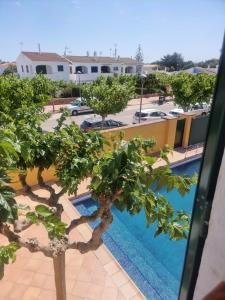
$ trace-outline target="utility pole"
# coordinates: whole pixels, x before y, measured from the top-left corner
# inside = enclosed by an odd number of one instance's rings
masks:
[[[64,51],[64,56],[68,55],[67,54],[67,50],[69,50],[69,47],[65,46]]]
[[[143,96],[143,92],[144,84],[146,76],[145,74],[142,74],[140,75],[141,79],[141,96],[140,101],[139,116],[139,125],[141,121],[142,102]]]
[[[38,44],[38,51],[40,55],[41,53],[41,47],[39,42]]]
[[[22,52],[23,48],[23,42],[18,43],[20,44],[20,49]]]
[[[114,47],[115,47],[114,54],[115,59],[117,56],[117,44],[115,42]]]

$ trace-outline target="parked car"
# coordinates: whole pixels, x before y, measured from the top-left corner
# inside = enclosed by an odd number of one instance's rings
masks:
[[[168,114],[172,116],[177,117],[184,113],[184,110],[181,108],[177,108],[170,110]]]
[[[77,98],[74,102],[65,106],[65,108],[69,109],[70,110],[72,115],[75,116],[79,114],[89,112],[93,112],[93,110],[88,106],[87,105],[84,100],[85,99]]]
[[[142,122],[154,120],[160,119],[168,115],[166,114],[168,113],[163,112],[159,110],[153,109],[145,109],[141,111],[141,114],[139,111],[135,112],[134,116],[133,117],[133,124],[135,124],[139,123],[139,115],[140,117],[140,122]]]
[[[111,120],[113,119],[106,120],[103,122],[101,118],[89,118],[85,120],[84,120],[80,126],[80,127],[83,131],[98,130],[102,130],[121,127],[128,125],[124,123],[119,121]]]
[[[203,103],[201,104],[197,103],[193,105],[186,111],[189,112],[193,112],[197,115],[203,115],[201,116],[207,115],[210,111],[210,105],[206,104],[207,103]],[[169,111],[169,115],[175,116],[175,117],[179,116],[184,113],[184,110],[182,108],[178,107],[179,108],[171,109],[173,110]]]
[[[210,105],[209,105],[206,103],[197,103],[193,105],[192,105],[189,111],[192,111],[196,113],[196,115],[207,115],[210,111]]]

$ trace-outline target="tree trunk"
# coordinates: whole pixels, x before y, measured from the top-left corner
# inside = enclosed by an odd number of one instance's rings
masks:
[[[104,116],[102,116],[102,120],[101,129],[103,129],[105,120],[106,117]]]
[[[54,271],[55,278],[56,294],[56,299],[59,300],[66,300],[66,288],[65,269],[65,252],[63,252],[63,253],[55,257],[53,257]]]

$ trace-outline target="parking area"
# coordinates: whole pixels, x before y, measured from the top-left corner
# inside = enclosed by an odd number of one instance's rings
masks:
[[[136,111],[139,111],[140,105],[140,99],[132,99],[129,103],[127,107],[121,112],[117,114],[113,115],[110,115],[106,118],[111,118],[111,119],[125,123],[129,125],[131,125],[133,121],[133,117]],[[148,98],[143,98],[142,110],[143,109],[155,109],[160,110],[164,112],[168,112],[175,107],[172,101],[167,101],[163,104],[161,105],[158,104],[158,97],[150,97]],[[57,120],[60,116],[62,114],[58,112],[51,114],[50,118],[43,123],[42,128],[47,131],[51,131],[57,124]],[[72,116],[68,117],[65,123],[69,124],[73,122],[80,126],[80,125],[85,119],[90,118],[95,116],[95,114],[91,113],[86,113],[88,114],[83,114],[76,116]],[[45,112],[52,112],[52,106],[47,106],[45,110],[47,111]],[[62,105],[59,107],[63,107],[66,105]]]

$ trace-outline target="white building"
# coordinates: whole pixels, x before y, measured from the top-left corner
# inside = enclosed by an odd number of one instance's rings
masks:
[[[142,65],[135,60],[130,58],[124,58],[120,57],[114,58],[115,57],[92,56],[66,56],[66,57],[70,63],[70,80],[75,81],[80,81],[81,83],[85,82],[89,82],[95,80],[100,76],[108,77],[109,76],[116,76],[124,74],[124,75],[142,73]]]
[[[68,60],[61,56],[55,53],[37,52],[21,52],[16,61],[17,69],[18,73],[21,78],[27,77],[32,78],[37,74],[43,73],[49,78],[53,80],[62,80],[69,81],[69,64]]]
[[[117,76],[123,74],[136,74],[142,72],[142,64],[131,58],[119,58],[96,56],[69,56],[63,57],[55,53],[40,52],[21,52],[16,61],[17,68],[20,78],[28,77],[33,78],[37,74],[41,73],[46,75],[49,79],[56,80],[73,81],[82,83],[86,82],[90,82],[97,79],[101,74],[105,77],[112,76]]]

